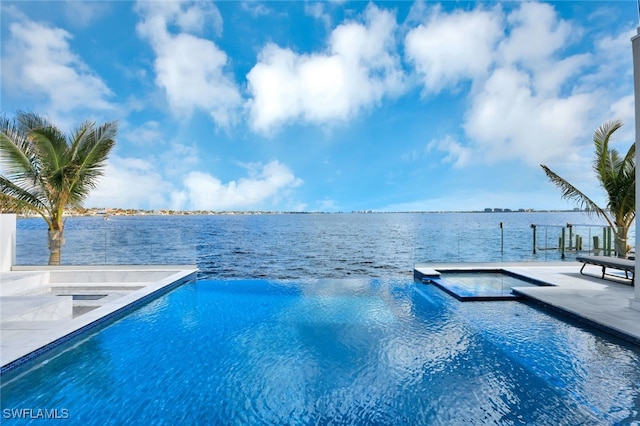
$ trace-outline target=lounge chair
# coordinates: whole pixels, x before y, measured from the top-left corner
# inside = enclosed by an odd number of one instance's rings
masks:
[[[631,280],[631,284],[634,285],[635,269],[635,260],[626,259],[606,256],[577,256],[576,260],[583,263],[580,273],[586,275],[583,271],[587,264],[599,266],[602,268],[602,274],[601,278],[604,279],[606,275],[622,278],[618,275],[605,273],[607,268],[624,271],[625,275],[624,278]],[[629,275],[631,272],[631,278]]]

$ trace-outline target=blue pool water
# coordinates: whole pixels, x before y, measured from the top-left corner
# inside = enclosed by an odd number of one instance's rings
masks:
[[[519,297],[511,291],[515,287],[523,287],[543,285],[549,284],[534,281],[516,276],[505,271],[445,271],[438,277],[424,279],[423,282],[436,285],[453,296],[462,301],[511,300]]]
[[[460,303],[437,288],[405,280],[327,279],[315,281],[279,281],[257,280],[198,281],[176,289],[78,343],[73,348],[42,361],[25,372],[15,372],[2,379],[2,424],[18,410],[54,410],[69,417],[70,424],[346,424],[379,425],[413,424],[622,424],[640,420],[640,349],[571,324],[519,302]]]

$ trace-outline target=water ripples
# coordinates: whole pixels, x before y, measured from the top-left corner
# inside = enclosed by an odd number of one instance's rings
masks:
[[[104,418],[103,424],[148,423],[150,419],[162,419],[169,424],[434,424],[606,424],[639,422],[640,353],[636,347],[627,346],[549,316],[526,305],[512,302],[461,303],[433,287],[397,279],[311,279],[292,281],[237,280],[201,281],[183,286],[117,322],[19,379],[2,384],[2,407],[67,407],[76,423],[91,423]]]
[[[158,264],[198,264],[202,279],[249,278],[296,279],[308,277],[327,278],[362,277],[409,277],[415,263],[432,262],[490,262],[544,260],[549,256],[560,261],[558,252],[543,251],[537,255],[531,254],[531,223],[578,223],[588,221],[581,213],[516,213],[494,214],[472,213],[399,213],[395,214],[300,214],[113,217],[106,221],[101,218],[68,218],[61,261],[65,264]],[[21,219],[18,223],[18,248],[17,259],[19,264],[46,264],[48,260],[46,233],[41,219]],[[539,245],[558,244],[556,234],[543,238],[541,232]],[[502,236],[498,223],[506,223],[505,250],[501,249]]]

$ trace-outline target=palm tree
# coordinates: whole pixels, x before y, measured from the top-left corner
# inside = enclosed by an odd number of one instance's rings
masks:
[[[618,120],[612,120],[602,124],[594,133],[595,157],[593,163],[593,168],[600,183],[607,195],[608,200],[606,208],[600,207],[586,195],[575,187],[552,171],[546,165],[541,165],[551,182],[561,189],[563,198],[575,201],[584,209],[607,221],[610,227],[615,229],[615,251],[619,257],[626,257],[627,251],[627,239],[628,231],[635,218],[635,142],[623,158],[617,150],[609,148],[609,141],[613,133],[622,126],[622,122]]]
[[[85,122],[68,135],[39,115],[32,113],[18,112],[13,120],[6,117],[0,118],[0,172],[0,201],[18,211],[33,211],[43,217],[48,226],[50,256],[49,264],[57,266],[60,262],[60,250],[64,241],[63,234],[64,226],[63,215],[66,207],[80,207],[91,190],[95,188],[103,173],[106,159],[114,145],[117,132],[117,122],[109,122],[97,127],[95,122]]]

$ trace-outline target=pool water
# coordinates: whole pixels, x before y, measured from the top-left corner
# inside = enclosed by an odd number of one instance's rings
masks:
[[[445,271],[437,278],[431,278],[425,281],[436,285],[448,293],[462,301],[477,300],[508,300],[520,298],[512,292],[512,287],[525,287],[543,285],[549,285],[542,283],[538,283],[504,271]]]
[[[2,395],[3,424],[11,424],[11,409],[58,410],[74,424],[359,424],[363,425],[430,424],[607,424],[640,421],[640,349],[611,337],[597,334],[519,302],[461,303],[434,287],[408,281],[352,279],[284,282],[261,280],[201,281],[180,287],[96,333],[71,348],[26,370],[3,376]]]

